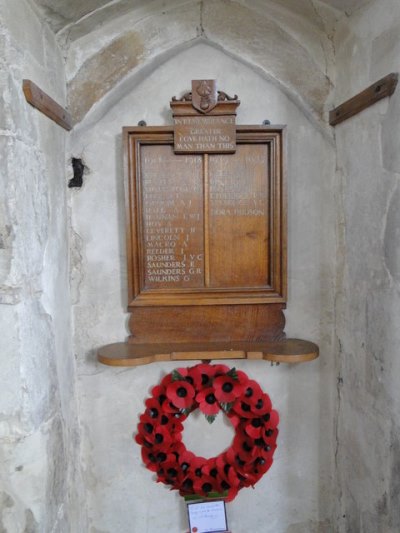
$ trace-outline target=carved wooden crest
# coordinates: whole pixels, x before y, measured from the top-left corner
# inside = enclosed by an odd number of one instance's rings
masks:
[[[218,101],[217,93],[216,80],[192,80],[192,104],[195,109],[202,113],[207,113],[213,109],[217,105]]]

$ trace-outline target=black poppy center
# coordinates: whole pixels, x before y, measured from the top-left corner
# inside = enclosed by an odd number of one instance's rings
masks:
[[[206,493],[207,493],[211,492],[212,488],[212,485],[209,483],[204,483],[202,486],[203,491]]]
[[[193,480],[189,479],[186,479],[183,484],[183,488],[188,491],[192,489],[193,487]]]
[[[152,463],[155,463],[156,461],[156,456],[155,458],[154,454],[149,454],[149,458]]]
[[[239,465],[242,466],[245,464],[245,460],[244,462],[239,456],[236,456],[236,460]]]
[[[249,386],[246,390],[245,395],[247,397],[251,397],[253,394],[253,389],[250,387]]]
[[[273,433],[274,431],[271,429],[269,429],[265,432],[266,436],[270,437]]]
[[[259,399],[257,402],[256,406],[254,406],[258,409],[261,409],[262,408],[264,404],[262,399]]]
[[[210,470],[210,475],[215,478],[217,476],[218,472],[216,468],[214,468]]]
[[[193,385],[194,381],[192,377],[191,376],[187,376],[185,379],[185,381],[186,381],[192,385]]]
[[[151,418],[157,418],[159,413],[157,409],[155,408],[151,408],[149,412]]]
[[[200,468],[198,468],[195,470],[195,474],[197,477],[201,477],[202,473]]]
[[[150,423],[145,423],[144,428],[147,433],[152,433],[153,429],[153,425]]]
[[[187,390],[183,387],[179,387],[177,390],[177,396],[181,398],[183,398],[187,396]]]
[[[264,442],[262,438],[259,438],[255,439],[255,444],[258,446],[263,446],[264,444]]]
[[[243,402],[242,401],[241,406],[242,410],[246,412],[250,411],[250,405],[247,404]]]
[[[184,472],[189,468],[189,464],[185,462],[183,463],[182,463],[181,467]]]
[[[161,443],[163,442],[163,438],[164,439],[162,434],[158,433],[155,436],[155,441],[160,444]]]
[[[160,425],[166,425],[168,422],[168,417],[166,415],[162,415],[160,423],[162,424]]]
[[[228,490],[230,487],[230,486],[224,479],[221,484],[221,486],[224,490]]]
[[[172,468],[169,468],[167,471],[168,475],[171,477],[176,477],[178,473],[176,469]]]
[[[225,393],[229,393],[233,390],[233,386],[232,383],[228,382],[227,382],[223,384],[222,389]]]
[[[214,404],[216,401],[216,399],[213,393],[211,393],[207,395],[205,399],[208,404]]]
[[[206,374],[201,374],[202,385],[208,384],[207,383],[209,379],[208,375]]]
[[[266,413],[268,414],[263,415],[263,420],[267,422],[270,420],[270,413]]]
[[[251,451],[252,447],[247,443],[249,442],[244,442],[242,446],[243,449],[248,452]]]
[[[162,394],[162,395],[159,396],[158,400],[161,406],[167,398],[166,396]]]
[[[162,462],[166,460],[167,459],[167,455],[163,452],[159,452],[157,455],[157,460],[160,462]]]

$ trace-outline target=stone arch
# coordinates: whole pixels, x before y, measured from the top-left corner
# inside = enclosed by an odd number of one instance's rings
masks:
[[[219,0],[205,5],[201,14],[201,20],[197,21],[194,11],[195,5],[189,4],[179,18],[175,18],[176,13],[172,11],[164,13],[163,24],[159,26],[155,38],[153,26],[157,23],[156,14],[137,22],[133,29],[124,30],[103,47],[88,57],[76,71],[68,86],[70,110],[77,124],[86,117],[91,122],[127,93],[132,85],[138,82],[169,58],[201,41],[221,50],[255,70],[264,77],[278,85],[306,114],[321,119],[332,86],[328,77],[311,53],[275,21],[235,2],[229,2],[235,9],[226,10],[226,2]]]

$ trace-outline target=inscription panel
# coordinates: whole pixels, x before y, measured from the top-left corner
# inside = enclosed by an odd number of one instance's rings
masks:
[[[210,287],[216,288],[231,287],[270,287],[270,270],[269,175],[269,144],[243,144],[237,146],[237,152],[229,156],[217,155],[209,155],[209,186],[210,268]]]
[[[224,152],[229,153],[233,153],[236,148],[236,139],[235,116],[215,116],[175,117],[174,122],[175,126],[174,131],[174,148],[176,153],[183,153],[187,152],[194,153],[211,153],[216,152],[220,153]]]
[[[285,191],[282,177],[281,144],[281,129],[242,126],[237,128],[238,145],[235,154],[175,154],[174,149],[174,130],[170,127],[126,128],[127,164],[128,261],[129,309],[142,306],[210,305],[276,303],[284,303],[286,296],[286,246]]]
[[[179,156],[174,153],[171,145],[148,146],[141,147],[142,237],[142,268],[145,289],[198,288],[204,286],[203,192],[202,161],[201,156],[191,155]]]

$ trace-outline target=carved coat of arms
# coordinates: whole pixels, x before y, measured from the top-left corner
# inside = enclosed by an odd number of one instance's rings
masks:
[[[216,80],[192,80],[192,103],[193,107],[202,113],[207,113],[213,109],[217,105],[218,101],[217,93]]]

